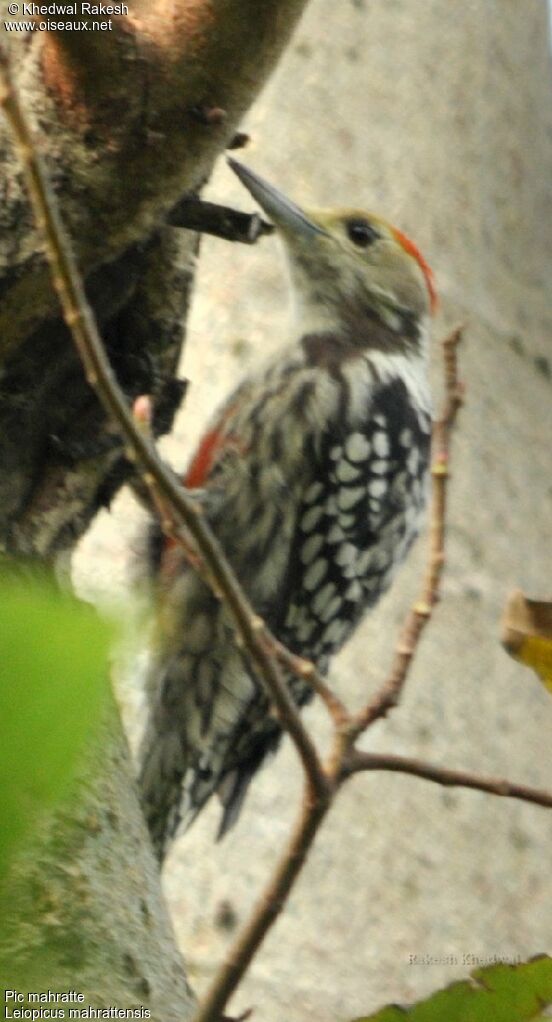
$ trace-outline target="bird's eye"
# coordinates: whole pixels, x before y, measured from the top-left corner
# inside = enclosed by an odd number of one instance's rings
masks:
[[[357,247],[366,248],[381,236],[377,232],[365,219],[351,219],[346,223],[347,233],[349,238]]]

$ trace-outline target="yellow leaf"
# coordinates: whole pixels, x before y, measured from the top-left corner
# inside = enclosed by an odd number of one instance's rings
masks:
[[[552,602],[530,600],[520,590],[512,592],[507,602],[502,623],[502,644],[510,655],[535,671],[546,687],[552,692]]]

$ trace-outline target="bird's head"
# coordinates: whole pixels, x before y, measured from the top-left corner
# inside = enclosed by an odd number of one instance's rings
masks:
[[[369,347],[373,344],[389,349],[417,347],[422,322],[435,308],[437,299],[431,270],[416,246],[407,236],[376,215],[355,209],[320,210],[302,209],[245,166],[230,158],[230,166],[273,223],[285,244],[302,328],[311,331],[338,330],[348,335],[355,347]]]

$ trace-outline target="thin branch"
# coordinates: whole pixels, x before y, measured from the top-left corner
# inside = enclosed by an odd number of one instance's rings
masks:
[[[413,776],[447,787],[463,787],[488,793],[497,796],[517,799],[552,809],[552,793],[524,785],[514,783],[504,778],[490,777],[462,770],[455,770],[432,764],[422,760],[390,754],[366,752],[354,749],[350,753],[343,769],[343,777],[365,771],[381,771],[396,772]]]
[[[457,359],[457,347],[462,337],[464,327],[458,327],[442,341],[444,365],[445,395],[444,405],[440,418],[434,421],[432,435],[432,496],[430,505],[427,567],[419,598],[408,613],[399,637],[389,675],[378,693],[354,718],[351,733],[356,736],[364,731],[377,720],[386,715],[398,702],[407,679],[411,664],[422,634],[432,617],[433,609],[439,598],[440,584],[445,562],[445,527],[449,470],[449,453],[450,437],[463,401],[463,388],[458,378]]]
[[[156,493],[164,506],[170,510],[171,534],[189,546],[189,533],[194,539],[214,589],[227,605],[239,634],[278,713],[282,725],[291,736],[313,789],[322,796],[327,792],[327,781],[315,747],[301,720],[299,711],[291,696],[276,660],[267,647],[264,623],[254,612],[239,585],[221,547],[202,517],[201,508],[186,492],[175,476],[161,461],[147,431],[139,429],[110,365],[91,309],[87,301],[72,249],[59,215],[57,201],[52,191],[10,78],[6,53],[0,47],[0,104],[4,109],[17,143],[37,224],[43,234],[54,287],[58,295],[64,317],[84,366],[87,381],[119,428],[127,445],[126,456],[139,465],[145,484]]]
[[[188,196],[179,201],[169,214],[168,223],[175,226],[213,235],[228,241],[250,244],[256,243],[260,237],[274,232],[274,227],[257,213],[249,214],[224,206],[204,201],[196,197]]]
[[[192,1022],[218,1022],[221,1013],[239,983],[266,934],[279,915],[302,868],[319,828],[329,809],[333,800],[331,791],[325,799],[313,798],[307,786],[299,818],[288,842],[281,855],[269,881],[257,902],[250,918],[230,949],[224,961]]]

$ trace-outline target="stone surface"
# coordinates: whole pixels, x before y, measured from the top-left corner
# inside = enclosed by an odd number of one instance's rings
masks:
[[[461,365],[469,396],[455,444],[447,570],[443,601],[418,657],[401,707],[364,740],[369,748],[416,755],[550,788],[552,772],[552,700],[532,675],[508,659],[498,644],[498,622],[505,597],[517,585],[536,597],[550,596],[552,381],[551,311],[547,289],[552,241],[550,62],[546,5],[539,0],[475,0],[457,7],[444,0],[342,0],[313,0],[285,58],[244,126],[254,139],[242,158],[301,202],[313,205],[357,203],[382,213],[413,236],[434,267],[443,302],[435,336],[460,320],[468,323]],[[262,1022],[334,1022],[367,1013],[389,1001],[407,1002],[460,975],[490,956],[521,957],[551,950],[552,889],[549,860],[552,820],[543,809],[469,792],[444,790],[407,777],[370,775],[353,780],[327,822],[285,915],[271,932],[233,1006],[236,1012],[253,1003]],[[165,873],[166,892],[192,977],[201,991],[229,943],[232,917],[244,920],[288,831],[300,794],[300,773],[288,743],[255,783],[238,826],[220,846],[213,843],[218,807],[213,805],[175,847]],[[184,371],[194,384],[170,451],[180,465],[206,416],[251,362],[277,343],[286,327],[285,283],[272,238],[251,250],[205,240]],[[424,554],[421,542],[393,591],[334,664],[332,679],[350,703],[359,704],[382,680],[399,623],[415,592]],[[78,571],[92,565],[96,589],[110,588],[116,564],[124,575],[125,554],[116,533],[127,536],[128,506],[121,498],[112,519],[87,540]],[[222,165],[210,184],[209,198],[251,209],[251,202]],[[328,733],[321,709],[310,708],[307,720],[320,735]]]

